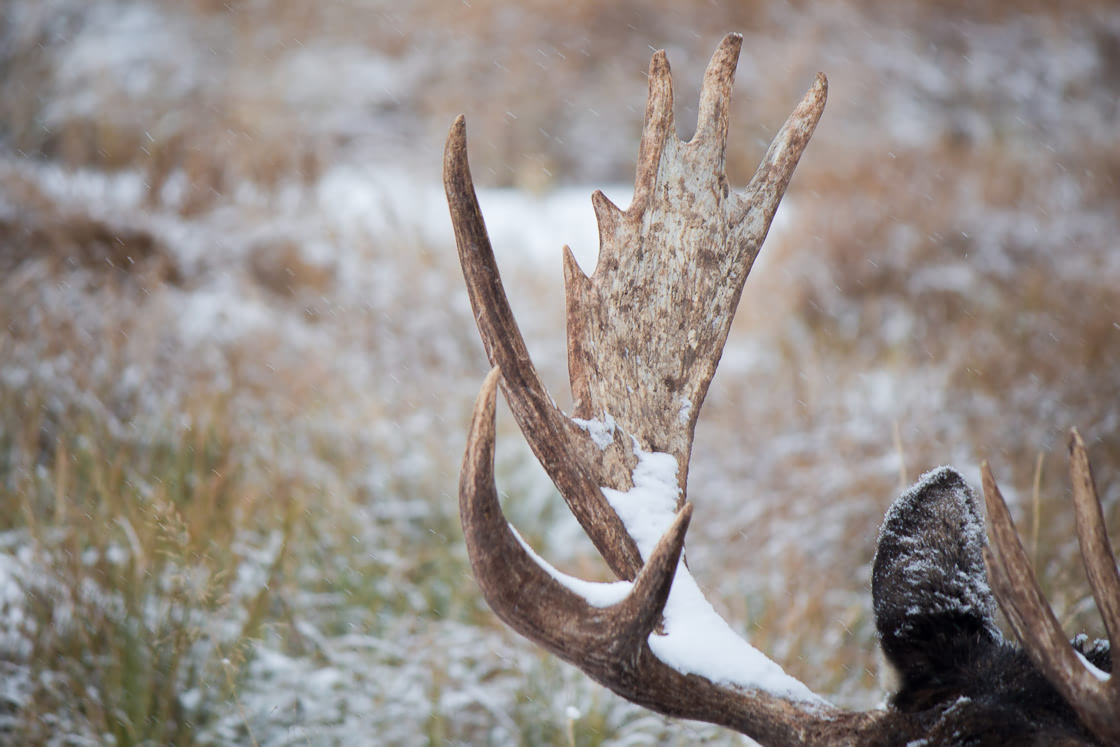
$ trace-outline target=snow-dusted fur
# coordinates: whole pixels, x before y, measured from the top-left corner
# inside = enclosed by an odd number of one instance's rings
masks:
[[[1093,742],[1068,704],[1033,665],[1024,651],[1003,637],[995,621],[996,603],[988,583],[982,552],[987,536],[976,496],[959,473],[945,466],[926,474],[890,507],[881,530],[873,569],[872,589],[876,624],[884,657],[896,672],[897,689],[891,696],[890,705],[905,712],[929,712],[931,730],[945,737],[958,731],[971,735],[968,744],[1050,744],[1070,739]],[[1104,640],[1087,647],[1081,635],[1072,644],[1104,672],[1112,669],[1108,645]]]

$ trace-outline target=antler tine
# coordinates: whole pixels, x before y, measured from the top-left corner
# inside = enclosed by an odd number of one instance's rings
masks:
[[[669,143],[676,141],[673,107],[673,90],[669,64],[664,50],[659,50],[652,56],[649,68],[649,84],[644,126],[640,142],[633,201],[634,206],[646,205],[652,197],[664,150]]]
[[[696,131],[692,142],[705,142],[718,149],[718,156],[721,162],[725,154],[730,117],[729,112],[733,81],[743,41],[741,34],[731,33],[724,38],[707,66],[701,90]]]
[[[684,545],[684,539],[692,513],[691,504],[679,512],[634,583],[617,585],[626,594],[609,607],[596,607],[564,585],[537,560],[515,534],[503,515],[494,481],[495,405],[500,369],[495,367],[484,381],[474,408],[460,479],[460,511],[468,555],[485,598],[495,613],[513,629],[568,661],[581,666],[599,681],[611,686],[617,677],[615,666],[619,660],[637,662],[644,648],[649,659],[646,639],[660,621]]]
[[[449,133],[444,156],[444,181],[461,264],[476,322],[491,364],[501,368],[501,385],[514,416],[535,455],[610,568],[621,579],[634,579],[642,565],[641,554],[599,489],[608,480],[590,470],[603,459],[580,430],[555,407],[533,365],[507,299],[477,199],[467,157],[465,117],[459,115]]]
[[[1066,638],[1050,606],[1046,601],[1020,540],[1009,511],[986,461],[982,466],[983,491],[988,514],[992,524],[994,550],[984,547],[984,558],[994,594],[1020,642],[1035,664],[1075,710],[1088,728],[1108,744],[1120,744],[1120,726],[1114,715],[1120,705],[1120,692],[1113,678],[1095,669],[1077,653]],[[1080,443],[1081,455],[1071,454],[1071,470],[1077,478],[1080,474],[1079,458],[1084,456],[1084,446]],[[1087,494],[1074,483],[1075,501],[1084,502]],[[1078,505],[1079,538],[1082,542],[1081,513],[1085,510]]]
[[[1085,445],[1080,434],[1075,427],[1071,430],[1069,442],[1071,479],[1079,545],[1088,580],[1108,635],[1112,662],[1111,674],[1102,680],[1098,671],[1083,672],[1083,678],[1087,683],[1085,689],[1091,693],[1078,710],[1086,724],[1108,744],[1120,744],[1120,723],[1115,716],[1120,710],[1120,680],[1117,676],[1117,646],[1120,642],[1120,574],[1106,530],[1102,508],[1095,485]]]
[[[1068,682],[1074,680],[1081,665],[1044,596],[1019,537],[1009,510],[987,462],[981,465],[984,498],[988,515],[992,525],[992,540],[995,550],[984,547],[984,557],[997,601],[1007,616],[1017,636],[1030,651],[1039,653],[1040,665],[1053,681]]]
[[[1094,481],[1085,444],[1076,428],[1071,430],[1069,442],[1071,479],[1077,526],[1077,533],[1082,556],[1091,588],[1106,629],[1113,652],[1120,643],[1120,574],[1107,533],[1102,509]]]
[[[755,253],[762,243],[799,160],[810,140],[824,108],[828,92],[827,79],[823,73],[818,73],[814,83],[779,131],[743,194],[737,198],[738,203],[732,217],[735,222],[742,222],[741,230],[749,234],[745,238],[754,248]]]
[[[501,370],[495,366],[485,379],[476,402],[460,477],[460,511],[468,554],[478,582],[488,603],[499,617],[517,631],[569,661],[578,660],[589,647],[600,647],[611,640],[604,632],[604,624],[616,635],[620,628],[634,623],[634,605],[645,612],[640,617],[648,635],[661,613],[676,565],[675,561],[667,567],[663,560],[656,566],[662,577],[659,584],[646,583],[637,586],[625,601],[603,610],[594,607],[547,572],[530,554],[505,519],[498,500],[493,471],[494,458],[496,389]],[[678,526],[676,558],[683,545],[683,528]],[[643,631],[635,631],[629,638],[639,637]]]

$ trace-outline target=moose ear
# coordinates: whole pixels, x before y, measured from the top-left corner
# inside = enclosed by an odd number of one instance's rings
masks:
[[[881,529],[873,566],[872,589],[876,625],[884,655],[901,679],[894,705],[905,709],[907,699],[922,698],[921,694],[953,689],[954,675],[1003,640],[995,621],[996,602],[990,589],[982,555],[986,539],[984,523],[976,495],[957,471],[944,466],[928,473],[890,506]]]

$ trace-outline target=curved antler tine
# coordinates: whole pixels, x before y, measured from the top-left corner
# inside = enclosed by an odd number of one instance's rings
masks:
[[[538,396],[546,397],[545,388],[530,360],[526,346],[508,302],[475,192],[467,158],[465,119],[461,114],[455,121],[448,135],[444,159],[444,182],[462,268],[479,330],[491,363],[502,368],[504,380],[510,385],[527,390]]]
[[[642,566],[640,552],[600,490],[601,480],[590,472],[594,463],[583,458],[579,444],[584,435],[554,405],[533,365],[507,299],[478,203],[468,164],[464,116],[459,115],[449,132],[444,159],[444,182],[462,268],[477,325],[491,363],[502,370],[500,382],[512,412],[535,455],[611,569],[619,578],[633,579]]]
[[[719,160],[721,164],[726,147],[729,124],[729,108],[735,74],[743,40],[741,34],[731,33],[724,37],[712,58],[706,70],[701,90],[696,131],[692,143],[702,143],[705,147],[719,149]]]
[[[485,534],[496,525],[494,515],[501,515],[501,508],[498,502],[493,470],[494,463],[496,390],[501,371],[499,367],[493,367],[485,378],[474,406],[460,477],[459,497],[460,501],[460,515],[467,540],[468,552],[472,557],[476,554],[472,543],[481,534]]]
[[[1071,430],[1069,444],[1071,477],[1079,543],[1089,582],[1106,628],[1113,652],[1120,644],[1120,574],[1106,530],[1103,513],[1096,489],[1085,445],[1076,428]]]
[[[620,233],[623,229],[624,217],[623,211],[619,208],[598,189],[592,195],[592,204],[596,217],[600,240],[600,258],[605,259],[603,248],[608,248],[616,242]]]
[[[993,590],[1002,610],[1012,609],[1018,620],[1011,620],[1017,632],[1032,655],[1037,652],[1045,658],[1043,669],[1053,671],[1057,678],[1068,682],[1082,667],[1043,594],[1018,535],[1008,507],[995,481],[989,464],[985,461],[981,466],[984,498],[993,533],[994,553],[989,549],[985,556],[986,564],[992,566],[989,570],[994,582]],[[1000,581],[1009,582],[1006,586]]]
[[[685,536],[692,516],[692,503],[686,503],[678,513],[672,524],[659,541],[646,564],[635,581],[633,590],[621,604],[624,618],[632,620],[632,626],[628,632],[629,646],[636,646],[647,639],[649,635],[660,622],[671,588],[683,549]]]
[[[584,315],[569,313],[567,317],[568,353],[568,364],[571,390],[573,399],[573,417],[588,419],[595,416],[591,409],[591,388],[590,377],[593,373],[583,364],[588,355],[583,348],[583,341],[587,339],[587,332],[581,328],[589,322]],[[591,280],[580,267],[569,247],[565,245],[563,249],[563,268],[568,309],[572,309],[583,298],[591,294]]]
[[[983,555],[993,592],[1019,641],[1047,676],[1067,697],[1072,698],[1079,677],[1085,674],[1079,659],[1063,634],[1028,565],[1024,567],[1016,561],[1005,562],[999,552],[985,546]]]
[[[652,57],[649,68],[649,87],[645,117],[640,144],[633,201],[629,210],[641,212],[652,195],[658,173],[663,151],[667,143],[676,138],[673,114],[673,93],[670,67],[664,50],[659,50]]]
[[[485,380],[474,409],[460,481],[460,511],[468,555],[483,595],[494,612],[513,629],[572,663],[585,663],[589,651],[604,650],[636,656],[661,618],[671,587],[691,514],[691,504],[678,514],[624,599],[606,608],[596,607],[557,580],[531,555],[506,521],[498,499],[493,468],[495,436],[494,417],[499,368],[494,368]]]
[[[745,222],[740,228],[756,250],[762,244],[774,215],[802,154],[808,143],[824,110],[828,91],[827,79],[823,73],[818,73],[814,83],[779,131],[743,194],[737,196],[737,204],[731,214],[733,224]]]
[[[460,511],[466,545],[475,577],[489,605],[500,618],[518,632],[568,659],[583,646],[591,645],[602,636],[568,623],[585,619],[601,613],[580,596],[562,585],[537,563],[517,538],[502,513],[494,480],[493,462],[495,438],[494,418],[497,382],[501,371],[494,367],[485,380],[475,406],[460,478]]]

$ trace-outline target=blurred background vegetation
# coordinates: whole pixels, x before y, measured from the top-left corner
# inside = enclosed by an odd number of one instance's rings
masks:
[[[604,2],[191,0],[8,0],[0,14],[0,599],[0,736],[16,744],[347,744],[616,744],[741,743],[718,729],[666,721],[626,704],[503,629],[480,601],[463,550],[454,495],[468,415],[486,366],[460,279],[439,181],[443,140],[454,115],[466,113],[472,166],[492,229],[511,222],[552,249],[544,259],[522,246],[497,246],[512,303],[539,367],[562,406],[567,400],[559,256],[569,227],[548,220],[574,192],[589,223],[591,190],[632,180],[652,49],[666,48],[673,69],[679,135],[690,137],[703,66],[726,31],[743,32],[727,166],[732,184],[745,185],[771,138],[819,69],[830,77],[830,102],[751,280],[699,427],[691,474],[690,567],[719,610],[753,642],[813,688],[856,708],[879,702],[868,575],[879,523],[892,498],[925,469],[951,462],[978,484],[978,462],[989,459],[1029,540],[1047,592],[1070,632],[1103,633],[1080,569],[1068,501],[1064,434],[1075,424],[1086,437],[1113,537],[1120,532],[1120,19],[1114,2]],[[605,570],[507,420],[500,421],[499,484],[510,517],[541,552],[569,572],[605,580]]]

